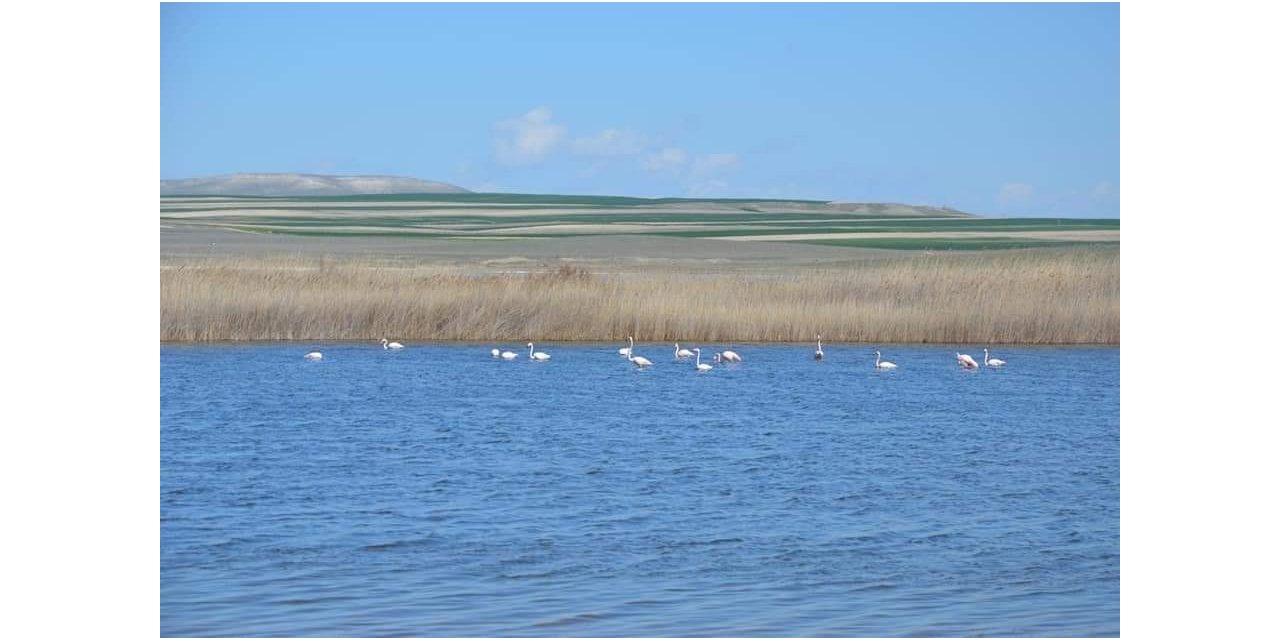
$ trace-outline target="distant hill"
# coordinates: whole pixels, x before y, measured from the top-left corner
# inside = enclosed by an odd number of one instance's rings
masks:
[[[288,173],[239,173],[218,176],[160,181],[160,195],[283,196],[327,196],[426,193],[471,193],[466,189],[448,183],[393,176],[340,176]]]

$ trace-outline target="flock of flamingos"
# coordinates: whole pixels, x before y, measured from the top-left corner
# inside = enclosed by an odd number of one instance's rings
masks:
[[[675,342],[674,355],[677,360],[686,360],[691,357],[695,357],[695,367],[698,372],[710,371],[714,366],[701,362],[701,349],[682,349]],[[634,353],[634,337],[628,336],[629,346],[618,349],[618,354],[625,357],[637,367],[648,367],[653,365],[652,361]],[[743,361],[742,357],[734,351],[727,350],[714,353],[714,362],[739,363]],[[956,352],[957,365],[967,369],[978,369],[979,365],[976,360],[967,354],[963,354]],[[491,352],[491,357],[509,361],[517,359],[519,354],[511,351],[494,348]],[[876,350],[874,368],[881,370],[897,369],[897,365],[886,360],[882,360],[880,351]],[[541,362],[550,360],[551,356],[544,352],[535,352],[533,342],[526,345],[529,349],[529,360]],[[990,357],[989,349],[983,348],[984,357],[983,364],[987,367],[1003,367],[1006,361]],[[384,337],[381,341],[384,350],[402,350],[405,346],[398,342],[390,342]],[[823,360],[825,355],[822,349],[821,336],[817,336],[817,348],[813,354],[814,360]],[[316,351],[305,354],[304,359],[315,361],[323,359],[323,353]]]

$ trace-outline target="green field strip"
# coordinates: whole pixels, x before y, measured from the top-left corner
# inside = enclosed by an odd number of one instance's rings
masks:
[[[729,212],[705,212],[579,214],[569,213],[554,218],[547,216],[488,216],[481,214],[460,214],[405,216],[369,216],[353,215],[349,212],[331,212],[323,216],[246,216],[240,215],[167,217],[162,219],[177,221],[217,221],[248,224],[271,224],[305,226],[344,226],[356,224],[392,227],[413,227],[437,225],[492,225],[505,227],[538,226],[561,224],[652,224],[656,223],[702,225],[790,225],[797,229],[834,229],[842,223],[856,223],[856,230],[875,231],[946,231],[1119,230],[1119,219],[1087,219],[993,218],[922,220],[912,217],[895,218],[829,213],[771,213],[747,215]]]
[[[924,251],[946,251],[951,250],[974,251],[1034,248],[1091,247],[1119,247],[1119,241],[1075,241],[1013,238],[945,238],[887,238],[808,240],[779,240],[779,242],[789,242],[859,248]]]

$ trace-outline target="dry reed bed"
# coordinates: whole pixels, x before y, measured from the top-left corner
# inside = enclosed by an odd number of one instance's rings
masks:
[[[810,341],[819,333],[830,342],[935,343],[1114,344],[1119,343],[1119,256],[1116,250],[1061,250],[914,256],[871,260],[840,269],[788,270],[767,276],[740,274],[710,275],[659,267],[631,274],[595,274],[569,267],[524,275],[469,275],[443,267],[391,265],[359,260],[337,261],[248,259],[181,263],[161,269],[161,339],[165,341],[374,340],[384,336],[404,341],[622,341],[629,334],[641,341]]]

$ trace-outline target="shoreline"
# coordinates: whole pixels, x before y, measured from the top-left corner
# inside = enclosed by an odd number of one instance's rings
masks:
[[[823,347],[923,347],[972,348],[976,345],[1024,348],[1120,348],[1121,342],[1097,343],[940,342],[851,342],[829,341],[824,336]],[[532,342],[538,345],[619,347],[626,346],[626,341],[575,340],[569,341],[522,338],[480,340],[442,340],[414,341],[388,336],[388,339],[404,343],[406,348],[428,348],[436,346],[472,346],[483,348]],[[225,340],[195,341],[160,340],[160,347],[187,346],[227,347],[244,346],[293,345],[310,345],[323,344],[339,346],[352,346],[379,343],[380,339],[358,339]],[[788,341],[768,342],[746,341],[710,341],[685,338],[677,341],[695,346],[703,344],[758,346],[797,346],[814,345],[815,341]],[[637,347],[669,347],[674,342],[656,341],[636,341]]]

